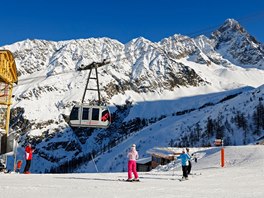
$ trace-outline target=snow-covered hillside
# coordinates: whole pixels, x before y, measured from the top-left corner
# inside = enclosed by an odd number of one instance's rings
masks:
[[[264,195],[264,180],[263,176],[264,170],[264,146],[230,146],[225,148],[225,168],[220,167],[220,155],[219,148],[208,148],[204,150],[201,148],[191,148],[191,151],[198,150],[195,154],[203,157],[198,159],[198,163],[193,163],[193,168],[192,172],[198,175],[190,175],[188,181],[178,182],[182,175],[181,167],[178,162],[173,162],[168,166],[171,168],[161,167],[159,171],[145,172],[139,172],[140,182],[134,183],[118,181],[118,179],[127,179],[127,173],[103,173],[81,174],[33,174],[29,175],[13,174],[0,174],[0,197],[29,197],[27,198],[44,197],[60,197],[69,198],[76,197],[80,198],[87,197],[96,197],[100,198],[111,197],[121,198],[132,197],[151,197],[155,198],[168,197],[191,197],[202,198],[207,197],[230,198],[238,197],[241,198],[262,198]]]
[[[139,132],[137,132],[115,147],[99,156],[95,159],[99,170],[103,172],[126,170],[126,155],[131,144],[136,144],[141,157],[148,157],[147,151],[152,148],[162,146],[174,145],[181,146],[206,145],[208,141],[213,145],[214,138],[223,138],[226,145],[238,145],[247,144],[256,140],[258,136],[263,136],[263,129],[259,133],[250,132],[254,127],[251,111],[258,105],[260,101],[264,99],[264,86],[257,89],[243,93],[230,100],[222,102],[217,101],[213,104],[200,108],[195,109],[196,103],[192,104],[195,99],[196,102],[205,100],[203,96],[194,98],[192,98],[188,104],[188,98],[184,100],[186,105],[193,109],[190,113],[181,115],[174,115],[168,116],[157,122],[151,125],[146,127]],[[88,164],[78,169],[81,172],[96,172],[94,164],[91,160]],[[236,122],[237,115],[241,115],[247,118],[245,129]],[[208,119],[215,123],[215,128],[213,128],[211,135],[207,134],[209,129],[208,124]],[[165,102],[164,106],[170,105]],[[214,98],[213,94],[210,98]],[[213,103],[213,99],[209,101]],[[219,119],[223,117],[225,119]]]
[[[1,47],[9,50],[14,54],[19,74],[19,82],[14,88],[14,101],[12,107],[11,131],[21,134],[19,153],[19,158],[23,158],[23,148],[27,142],[31,142],[36,149],[34,157],[38,162],[32,165],[32,172],[64,172],[89,171],[93,169],[83,170],[82,165],[91,160],[91,156],[97,157],[98,163],[106,163],[98,158],[105,159],[106,153],[111,153],[103,171],[122,171],[126,160],[122,157],[132,142],[137,144],[142,156],[146,155],[146,150],[153,146],[183,145],[202,146],[210,144],[215,137],[223,137],[228,145],[238,145],[251,143],[264,134],[262,107],[264,77],[263,62],[263,46],[254,39],[234,19],[229,19],[208,38],[202,35],[196,38],[190,38],[186,36],[176,34],[155,43],[141,37],[124,44],[109,38],[93,38],[56,42],[40,40],[27,40]],[[95,130],[91,129],[81,130],[71,130],[65,119],[70,113],[72,106],[81,101],[88,72],[76,70],[82,65],[86,65],[95,62],[101,62],[106,59],[110,60],[110,64],[99,68],[99,77],[102,97],[108,103],[114,118],[113,123],[108,129]],[[96,93],[90,91],[85,101],[97,100]],[[241,118],[244,123],[241,127]],[[9,166],[13,166],[11,160]]]

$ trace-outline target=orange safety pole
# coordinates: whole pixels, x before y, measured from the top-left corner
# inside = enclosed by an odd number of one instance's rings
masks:
[[[221,167],[224,167],[224,148],[221,148]]]

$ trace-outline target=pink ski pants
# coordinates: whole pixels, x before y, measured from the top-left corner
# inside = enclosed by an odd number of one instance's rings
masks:
[[[128,179],[132,179],[132,171],[134,175],[135,180],[136,179],[138,179],[138,174],[136,170],[136,161],[134,160],[129,160],[128,163]]]

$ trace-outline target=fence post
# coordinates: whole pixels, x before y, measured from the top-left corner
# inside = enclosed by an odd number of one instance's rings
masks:
[[[222,138],[221,143],[221,147],[222,145],[221,152],[221,167],[224,167],[224,163],[225,159],[223,158],[225,158],[224,153],[225,155],[224,150],[224,143]]]
[[[220,159],[220,163],[221,167],[224,167],[224,160],[225,162],[224,155],[224,143],[223,139],[215,139],[214,144],[216,146],[221,146]]]
[[[224,148],[222,146],[221,151],[221,167],[224,167]]]

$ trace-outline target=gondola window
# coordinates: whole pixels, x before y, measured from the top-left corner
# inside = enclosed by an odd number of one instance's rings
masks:
[[[92,120],[99,120],[99,109],[97,108],[93,108],[92,111]]]

